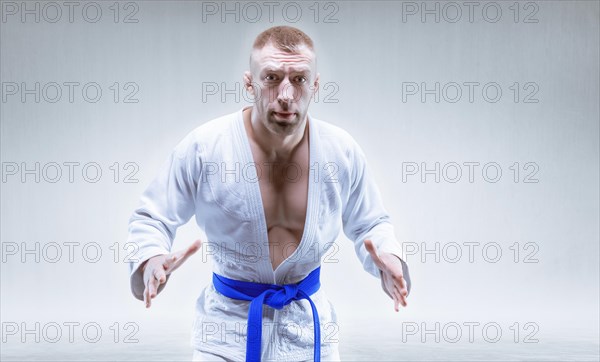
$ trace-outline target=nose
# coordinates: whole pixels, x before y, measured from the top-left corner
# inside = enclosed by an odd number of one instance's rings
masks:
[[[293,86],[289,80],[287,76],[280,84],[278,89],[278,93],[277,100],[281,105],[286,104],[286,105],[291,102],[294,101],[295,94],[295,90]]]

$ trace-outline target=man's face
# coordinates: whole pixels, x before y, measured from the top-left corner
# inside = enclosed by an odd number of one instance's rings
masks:
[[[272,44],[268,44],[260,50],[253,50],[250,72],[246,72],[245,77],[246,85],[253,96],[255,111],[258,117],[268,130],[274,133],[285,135],[293,134],[298,128],[306,117],[311,99],[318,88],[318,75],[316,71],[316,64],[315,53],[305,46],[300,47],[296,53],[290,53],[277,49]]]

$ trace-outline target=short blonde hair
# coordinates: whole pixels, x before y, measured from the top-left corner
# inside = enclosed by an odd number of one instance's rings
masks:
[[[314,52],[314,45],[312,39],[302,31],[296,28],[288,26],[275,26],[264,31],[258,35],[253,45],[253,49],[261,49],[267,44],[272,43],[276,48],[292,54],[297,51],[298,47],[304,45],[312,51]]]

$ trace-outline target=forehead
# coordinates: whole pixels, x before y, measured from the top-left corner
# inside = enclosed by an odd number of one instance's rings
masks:
[[[308,71],[312,70],[315,63],[315,56],[314,52],[304,45],[298,48],[296,52],[290,53],[278,49],[271,44],[267,44],[261,49],[254,49],[252,53],[252,67],[254,70],[261,71],[265,69],[279,69],[286,68],[294,70],[303,70]]]

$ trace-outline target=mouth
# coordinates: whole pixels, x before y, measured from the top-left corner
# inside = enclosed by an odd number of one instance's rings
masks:
[[[289,119],[294,117],[295,115],[295,113],[285,112],[274,112],[274,115],[278,117],[278,118]]]

